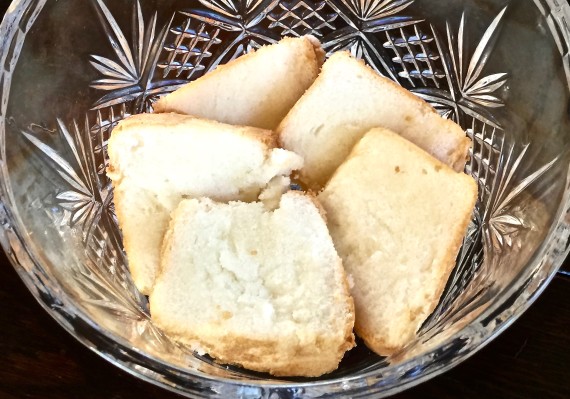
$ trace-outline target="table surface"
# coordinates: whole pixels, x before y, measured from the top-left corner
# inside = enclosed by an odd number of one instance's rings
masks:
[[[26,398],[33,399],[110,398],[114,399],[147,398],[175,399],[180,396],[139,380],[116,368],[80,344],[57,324],[38,304],[21,281],[4,254],[0,252],[0,378],[0,399]],[[536,303],[512,326],[498,338],[471,358],[449,372],[394,397],[398,399],[423,398],[480,398],[488,396],[502,398],[570,398],[570,348],[568,344],[570,340],[570,258],[562,265],[566,273],[559,273]],[[0,16],[7,9],[8,1],[0,0]]]

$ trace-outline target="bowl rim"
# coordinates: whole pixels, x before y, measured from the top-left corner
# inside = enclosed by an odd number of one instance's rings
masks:
[[[467,359],[484,347],[520,317],[535,301],[554,277],[570,250],[570,242],[559,237],[570,235],[570,198],[570,189],[565,191],[549,231],[533,257],[528,262],[529,266],[499,295],[496,301],[475,318],[472,322],[432,349],[403,362],[382,369],[365,372],[357,376],[341,377],[319,381],[301,382],[278,381],[272,382],[250,379],[242,381],[208,375],[202,372],[185,369],[156,358],[144,351],[131,346],[127,340],[100,327],[87,313],[73,305],[73,298],[66,294],[55,277],[47,274],[41,264],[50,262],[41,258],[41,253],[28,233],[18,213],[18,207],[12,195],[11,184],[8,168],[5,162],[1,162],[0,197],[0,242],[13,267],[39,304],[72,336],[88,348],[111,363],[134,376],[177,393],[192,397],[205,397],[202,391],[204,387],[180,384],[180,377],[210,387],[215,386],[221,398],[229,387],[234,387],[236,391],[253,390],[267,396],[274,391],[303,390],[303,394],[322,394],[327,387],[333,392],[346,394],[363,393],[362,388],[370,390],[365,394],[389,396],[437,376]],[[0,159],[6,160],[5,133],[6,121],[4,117],[9,98],[10,76],[16,64],[25,35],[48,0],[14,0],[9,7],[0,26],[0,36],[5,38],[0,45],[0,64],[11,66],[0,71],[0,81],[4,82],[0,96]],[[562,39],[568,32],[565,22],[570,19],[570,3],[559,4],[553,0],[532,0],[549,21],[549,28],[565,60],[570,54],[569,43]],[[432,355],[471,331],[479,339],[464,352],[459,352],[446,364],[437,365],[418,375],[410,373],[416,367],[428,364]],[[518,293],[515,302],[505,309],[501,309],[505,302]],[[112,353],[101,346],[110,341],[116,348]],[[570,67],[565,63],[565,72],[570,86]],[[520,282],[527,280],[524,292],[519,292]],[[492,316],[495,321],[484,326],[482,322]],[[570,172],[566,179],[566,187],[570,187]],[[21,26],[22,18],[26,18],[26,26]],[[76,332],[78,326],[83,329],[81,333]]]

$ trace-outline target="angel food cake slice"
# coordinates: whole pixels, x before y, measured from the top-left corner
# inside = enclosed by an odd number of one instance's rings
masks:
[[[261,203],[231,202],[225,205],[205,198],[184,200],[175,212],[164,242],[160,274],[150,298],[151,315],[158,326],[180,341],[195,349],[205,351],[222,363],[236,364],[254,370],[281,376],[318,376],[336,369],[345,352],[354,346],[353,328],[354,310],[341,261],[335,250],[324,220],[313,198],[297,192],[288,192],[282,196],[278,209],[269,212]]]
[[[456,172],[401,136],[384,129],[373,129],[361,139],[318,197],[326,211],[330,233],[348,274],[352,276],[354,285],[351,291],[355,302],[356,314],[355,331],[373,351],[381,355],[389,355],[399,350],[413,339],[417,330],[436,306],[452,269],[474,207],[477,196],[477,185],[469,175]]]
[[[416,144],[439,160],[457,171],[463,171],[470,142],[461,128],[453,122],[442,118],[430,105],[388,79],[381,76],[359,60],[355,59],[346,52],[337,52],[326,61],[316,81],[295,105],[277,129],[282,147],[300,154],[305,159],[305,165],[300,174],[301,180],[315,191],[323,187],[336,169],[346,158],[355,144],[370,128],[381,127],[390,129]]]
[[[311,36],[304,36],[300,38],[285,38],[276,44],[265,46],[254,52],[245,55],[218,67],[213,71],[160,99],[154,106],[155,112],[174,112],[192,115],[230,124],[258,127],[268,129],[274,129],[301,96],[313,82],[317,76],[324,59],[324,53],[317,39]]]
[[[108,174],[113,183],[115,208],[122,232],[130,270],[135,283],[142,293],[147,294],[151,292],[159,264],[160,247],[172,212],[182,199],[207,196],[220,201],[238,200],[255,201],[262,190],[275,184],[287,184],[291,171],[302,167],[302,160],[298,155],[282,149],[275,148],[276,142],[272,132],[254,128],[233,126],[176,114],[141,114],[124,119],[113,131],[108,146],[110,163]],[[282,192],[273,188],[269,191]]]

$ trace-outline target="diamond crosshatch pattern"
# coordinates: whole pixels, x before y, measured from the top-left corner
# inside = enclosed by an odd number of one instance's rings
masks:
[[[205,59],[212,57],[212,50],[222,42],[218,37],[220,28],[210,27],[205,23],[201,22],[194,24],[192,18],[187,13],[181,12],[176,15],[177,24],[170,27],[166,43],[163,47],[165,55],[164,59],[160,60],[158,64],[158,74],[162,70],[161,74],[163,79],[174,78],[194,79],[201,76],[201,72],[205,70]]]
[[[424,33],[419,23],[414,25],[401,28],[395,31],[385,31],[386,41],[383,46],[393,51],[394,55],[392,61],[398,71],[398,76],[406,80],[413,88],[418,86],[425,87],[435,86],[437,89],[446,84],[445,80],[446,76],[441,65],[441,57],[438,52],[433,50],[434,39],[431,35]]]
[[[310,0],[302,1],[292,0],[294,1],[283,1],[268,14],[268,18],[271,22],[269,26],[270,29],[276,28],[281,29],[281,36],[294,36],[298,37],[303,35],[310,34],[320,38],[334,31],[336,28],[335,22],[339,15],[329,6],[327,1],[314,1]]]

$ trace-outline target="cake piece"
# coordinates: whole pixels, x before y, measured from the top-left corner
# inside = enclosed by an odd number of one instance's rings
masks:
[[[316,78],[324,59],[324,54],[317,39],[311,36],[304,36],[300,38],[285,38],[276,44],[265,46],[254,52],[245,55],[218,67],[213,71],[188,84],[158,100],[154,106],[155,112],[174,112],[192,115],[230,124],[258,127],[268,129],[275,129],[279,123]]]
[[[294,153],[281,149],[275,148],[276,140],[270,131],[246,127],[238,127],[176,114],[141,114],[124,119],[113,129],[108,148],[110,163],[108,173],[114,188],[114,203],[132,276],[136,285],[143,294],[150,294],[159,264],[159,256],[163,235],[167,228],[171,213],[183,198],[208,196],[219,201],[239,200],[256,201],[259,194],[275,177],[284,176],[286,182],[291,171],[302,167],[302,159]],[[277,194],[282,191],[273,189]]]
[[[169,335],[199,351],[205,351],[221,363],[241,365],[246,368],[279,376],[318,376],[336,369],[345,352],[354,346],[354,309],[341,261],[336,252],[324,220],[314,199],[301,193],[290,191],[282,196],[279,207],[271,212],[261,203],[232,202],[224,205],[205,198],[184,200],[175,211],[164,244],[160,274],[150,298],[151,318]]]
[[[435,308],[453,267],[477,198],[477,185],[471,177],[461,172],[456,172],[401,136],[384,129],[378,128],[370,131],[361,139],[318,197],[326,211],[329,229],[337,250],[343,261],[347,274],[353,278],[354,285],[351,291],[355,302],[356,314],[355,331],[373,351],[381,355],[391,355],[413,340],[418,329]]]
[[[346,52],[337,52],[326,61],[318,78],[287,115],[277,129],[282,147],[300,154],[305,159],[305,165],[300,174],[301,179],[306,185],[314,190],[322,188],[339,165],[346,159],[352,148],[365,133],[372,128],[379,127],[388,128],[414,143],[441,161],[457,171],[462,171],[465,165],[470,141],[460,127],[452,121],[444,119],[427,103],[390,80],[381,76],[359,60],[355,59]]]

